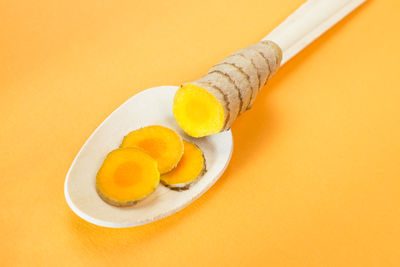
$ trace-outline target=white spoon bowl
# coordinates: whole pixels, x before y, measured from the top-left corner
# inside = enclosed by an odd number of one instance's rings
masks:
[[[184,208],[204,193],[215,183],[225,170],[230,160],[233,148],[233,143],[231,131],[227,131],[222,133],[202,138],[193,138],[185,134],[180,128],[173,117],[172,110],[173,98],[178,86],[162,86],[148,89],[137,94],[124,103],[107,118],[94,132],[88,139],[74,160],[67,174],[64,187],[66,201],[72,210],[80,217],[89,222],[100,226],[117,228],[137,226],[155,221],[168,216]],[[162,125],[175,130],[186,140],[193,142],[203,150],[205,156],[207,171],[201,179],[185,191],[179,192],[171,190],[160,184],[155,192],[133,207],[115,207],[106,203],[98,196],[95,186],[96,174],[107,154],[114,149],[118,148],[124,136],[133,130],[150,125]]]

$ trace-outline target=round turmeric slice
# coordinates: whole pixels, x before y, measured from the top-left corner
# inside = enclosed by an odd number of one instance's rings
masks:
[[[151,155],[158,163],[158,169],[161,174],[165,173],[173,169],[177,165],[183,154],[183,142],[181,137],[174,131],[164,126],[155,125],[153,126],[148,126],[131,132],[124,138],[120,147],[122,148],[127,147],[138,147],[143,149]]]
[[[192,143],[183,140],[184,144],[184,153],[181,160],[176,167],[171,171],[161,176],[161,183],[173,190],[181,191],[186,190],[200,178],[204,173],[206,169],[205,159],[203,153],[198,146]]]
[[[109,153],[103,163],[97,174],[96,181],[96,188],[99,195],[104,201],[112,205],[121,207],[133,205],[153,192],[160,182],[160,175],[157,166],[157,162],[146,152],[137,148],[119,148]]]

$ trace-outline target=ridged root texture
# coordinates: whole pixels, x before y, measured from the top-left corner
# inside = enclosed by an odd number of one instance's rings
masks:
[[[160,174],[157,167],[157,162],[147,153],[141,149],[135,148],[119,148],[109,153],[103,163],[96,176],[96,188],[99,195],[105,202],[115,206],[130,206],[135,204],[140,200],[144,198],[154,191],[160,182]]]
[[[156,126],[148,126],[131,132],[124,138],[120,147],[122,148],[129,147],[136,147],[144,150],[158,162],[158,169],[161,174],[165,173],[173,169],[177,165],[183,154],[183,150],[184,150],[182,138],[174,131],[164,126],[154,125]]]
[[[185,84],[178,89],[175,96],[173,106],[173,113],[176,120],[182,129],[189,135],[195,137],[201,137],[221,132],[229,129],[238,116],[252,107],[258,93],[268,80],[279,68],[282,57],[282,52],[278,45],[270,41],[263,41],[238,51],[216,65],[203,77],[195,81]]]

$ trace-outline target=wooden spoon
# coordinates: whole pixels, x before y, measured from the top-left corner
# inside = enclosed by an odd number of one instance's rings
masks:
[[[187,136],[179,127],[175,121],[172,112],[173,97],[178,87],[174,86],[161,86],[145,90],[132,97],[111,114],[91,135],[83,146],[73,162],[66,177],[64,189],[66,201],[72,210],[83,219],[96,225],[115,228],[135,226],[152,222],[173,214],[188,205],[204,193],[215,183],[225,170],[231,158],[233,147],[232,134],[230,130],[222,133],[198,139]],[[96,174],[106,155],[111,151],[119,146],[124,136],[132,130],[142,127],[155,124],[167,126],[179,132],[184,138],[197,144],[204,152],[207,164],[207,171],[203,177],[187,191],[179,192],[173,191],[161,185],[150,196],[133,207],[119,208],[107,204],[96,194],[95,181]],[[298,9],[264,39],[273,41],[281,47],[283,54],[282,65],[358,6],[366,0],[309,0]]]

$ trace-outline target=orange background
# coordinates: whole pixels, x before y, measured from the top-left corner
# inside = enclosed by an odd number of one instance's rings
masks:
[[[194,203],[177,214],[151,224],[129,229],[110,229],[94,226],[77,217],[67,206],[63,193],[63,182],[70,164],[88,136],[112,111],[137,92],[157,85],[175,85],[195,79],[206,72],[212,65],[236,50],[258,41],[301,4],[304,0],[283,0],[193,1],[181,0],[159,1],[20,1],[2,0],[0,4],[0,205],[0,266],[107,266],[399,266],[400,224],[400,52],[399,19],[400,1],[370,0],[284,66],[261,92],[253,109],[240,117],[233,127],[235,149],[230,165],[217,184]]]

